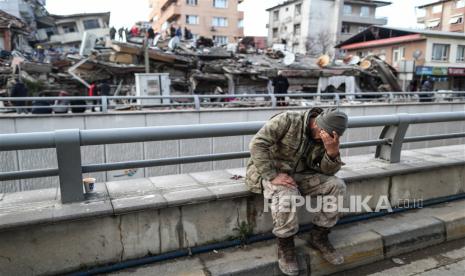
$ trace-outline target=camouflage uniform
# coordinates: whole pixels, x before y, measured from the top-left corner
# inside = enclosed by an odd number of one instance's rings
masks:
[[[339,156],[332,160],[327,154],[323,144],[312,139],[308,126],[311,115],[310,111],[302,112],[295,112],[291,111],[279,114],[266,123],[264,127],[256,134],[250,144],[251,157],[247,167],[246,183],[251,191],[257,193],[263,193],[265,200],[271,200],[271,209],[274,227],[273,232],[278,238],[286,238],[298,233],[298,221],[296,213],[285,208],[290,206],[289,196],[304,195],[302,196],[330,195],[339,196],[345,193],[345,183],[333,175],[340,169],[343,164]],[[335,225],[340,215],[336,212],[328,213],[320,212],[314,214],[313,224],[328,228]],[[291,176],[297,183],[298,189],[280,185],[274,185],[270,183],[279,173],[285,173]]]

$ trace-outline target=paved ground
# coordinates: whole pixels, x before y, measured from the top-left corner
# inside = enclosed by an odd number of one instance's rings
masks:
[[[428,276],[461,276],[465,275],[465,239],[450,242],[424,249],[416,251],[393,258],[375,263],[355,269],[334,274],[331,276],[358,276],[362,275],[377,276],[411,276],[415,275]]]

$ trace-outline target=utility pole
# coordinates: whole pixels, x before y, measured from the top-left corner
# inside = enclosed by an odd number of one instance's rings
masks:
[[[144,51],[145,67],[145,71],[146,73],[150,73],[150,69],[149,56],[149,52],[148,54],[149,46],[148,39],[146,36],[144,39]]]

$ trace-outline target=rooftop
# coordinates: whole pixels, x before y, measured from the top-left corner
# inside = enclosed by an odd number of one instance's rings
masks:
[[[432,3],[422,5],[417,7],[418,8],[423,8],[434,5],[447,2],[451,1],[453,0],[436,0],[434,1],[430,2]]]
[[[339,48],[351,44],[364,42],[371,41],[377,41],[395,37],[399,37],[404,36],[418,34],[425,36],[446,37],[450,38],[454,38],[465,39],[465,33],[451,32],[440,31],[419,29],[403,28],[392,27],[376,26],[371,26],[365,30],[360,33],[353,36],[340,44],[335,46]]]

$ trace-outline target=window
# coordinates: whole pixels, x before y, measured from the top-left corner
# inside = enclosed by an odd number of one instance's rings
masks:
[[[344,34],[349,34],[350,32],[350,25],[346,23],[344,23],[342,24],[341,33]]]
[[[227,18],[223,17],[213,17],[212,24],[213,26],[218,27],[226,27],[228,26],[228,22]]]
[[[359,26],[358,29],[359,34],[361,32],[362,32],[368,28],[364,26]]]
[[[227,0],[213,0],[213,6],[216,8],[227,8]]]
[[[243,19],[239,19],[238,22],[238,28],[244,28],[244,20]]]
[[[295,6],[295,16],[300,16],[301,14],[301,9],[302,5],[300,4],[296,5]]]
[[[362,6],[361,8],[360,15],[362,17],[369,17],[370,15],[370,8],[366,6]]]
[[[433,6],[432,11],[432,13],[438,13],[442,12],[442,4],[437,5]]]
[[[189,5],[194,6],[198,5],[198,0],[186,0],[186,4]]]
[[[88,30],[91,29],[95,29],[100,28],[99,20],[97,19],[88,19],[83,21],[84,29]]]
[[[223,45],[228,43],[228,37],[226,36],[213,36],[213,41],[214,39],[215,44],[219,45]]]
[[[67,23],[63,25],[62,24],[62,28],[64,32],[65,33],[72,33],[77,32],[77,28],[75,23]]]
[[[456,3],[456,8],[464,8],[465,6],[465,0],[458,0]]]
[[[273,20],[275,21],[279,21],[279,10],[277,10],[273,12]]]
[[[294,36],[300,36],[301,32],[301,25],[299,24],[295,24],[294,27]]]
[[[456,61],[459,62],[465,62],[465,45],[458,45],[457,52],[457,56]]]
[[[199,17],[195,15],[186,15],[186,24],[194,25],[199,24]]]
[[[343,10],[343,14],[346,15],[352,15],[352,6],[350,5],[344,5]]]
[[[273,28],[272,30],[272,34],[273,38],[277,38],[278,36],[278,28]]]
[[[447,61],[449,58],[449,53],[450,45],[446,44],[433,44],[432,60],[435,61]]]
[[[457,17],[453,17],[449,20],[449,24],[459,24],[463,23],[463,16],[455,16]]]
[[[405,48],[403,47],[397,47],[399,48],[394,48],[393,50],[392,63],[394,67],[396,67],[398,66],[400,61],[405,58]]]
[[[289,11],[289,7],[286,7],[285,10],[287,13]]]

